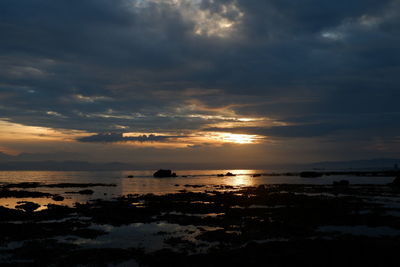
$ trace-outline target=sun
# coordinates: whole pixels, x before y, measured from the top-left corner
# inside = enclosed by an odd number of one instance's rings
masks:
[[[210,132],[212,133],[208,133],[203,137],[211,141],[212,140],[217,143],[225,143],[244,144],[252,144],[257,143],[259,142],[261,138],[257,135],[243,134],[227,133],[215,132]]]
[[[239,144],[250,144],[255,142],[256,140],[256,135],[240,134],[225,133],[221,135],[223,141],[228,142]]]

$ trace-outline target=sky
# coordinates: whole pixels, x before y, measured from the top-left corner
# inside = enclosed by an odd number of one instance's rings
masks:
[[[394,0],[262,0],[1,0],[0,5],[0,151],[13,156],[28,152],[32,157],[64,160],[113,161],[145,163],[202,164],[230,164],[234,167],[266,166],[279,163],[302,163],[330,160],[349,160],[400,156],[400,0]]]

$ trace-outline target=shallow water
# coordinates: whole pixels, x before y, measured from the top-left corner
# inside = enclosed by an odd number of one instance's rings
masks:
[[[179,177],[173,178],[154,178],[152,175],[154,171],[103,171],[99,172],[91,171],[0,171],[0,185],[7,183],[36,182],[47,184],[66,183],[95,183],[116,184],[115,187],[96,187],[90,188],[95,193],[91,195],[86,195],[67,193],[82,190],[79,188],[45,188],[45,187],[26,189],[15,189],[19,190],[38,191],[42,192],[62,195],[66,199],[61,203],[67,205],[72,205],[76,202],[85,202],[91,199],[108,199],[129,194],[145,194],[149,193],[158,194],[175,193],[181,190],[200,192],[207,190],[215,190],[216,186],[231,186],[238,187],[255,186],[263,184],[332,184],[332,182],[345,179],[350,181],[351,184],[386,184],[392,181],[393,177],[330,176],[325,176],[317,178],[303,178],[296,176],[267,176],[253,177],[253,174],[261,173],[266,174],[275,172],[270,170],[184,170],[176,171]],[[57,204],[61,204],[49,198],[0,198],[0,205],[8,207],[15,207],[18,201],[32,201],[41,205],[41,209],[46,208],[43,206],[50,203]],[[236,174],[236,176],[231,176],[217,177],[217,174],[224,174],[228,172]],[[135,178],[126,178],[131,174]],[[193,185],[198,185],[201,187],[193,187]]]
[[[0,245],[0,262],[17,262],[22,259],[19,253],[30,252],[39,246],[43,251],[43,255],[53,255],[47,251],[62,249],[73,258],[76,253],[113,253],[118,256],[131,255],[118,266],[138,265],[135,259],[151,261],[153,255],[169,252],[162,260],[163,264],[170,256],[201,254],[208,257],[210,251],[224,251],[228,248],[239,251],[260,246],[278,246],[282,250],[297,248],[299,240],[307,245],[312,241],[337,246],[333,249],[344,247],[342,241],[357,242],[351,247],[377,240],[391,248],[400,235],[399,204],[399,187],[385,185],[392,181],[394,177],[370,177],[328,176],[310,179],[293,176],[269,176],[253,177],[252,174],[260,171],[244,172],[229,170],[239,175],[232,177],[217,177],[216,173],[225,173],[225,169],[206,173],[192,171],[180,174],[191,176],[159,179],[151,176],[152,172],[2,172],[2,183],[15,183],[17,187],[10,186],[10,190],[33,190],[62,195],[68,199],[57,204],[65,204],[97,198],[111,198],[128,194],[156,193],[161,195],[131,196],[110,201],[98,201],[70,208],[49,206],[49,211],[38,212],[2,210],[5,215],[2,227],[5,243]],[[54,187],[18,188],[20,182],[39,182],[44,184],[77,183],[82,187],[58,188]],[[85,183],[115,184],[117,186],[89,186],[96,192],[92,195],[69,194],[64,192],[81,190]],[[6,205],[12,206],[12,201],[29,200],[45,206],[49,198],[1,198]],[[201,194],[186,193],[166,195],[180,190],[195,191],[213,190],[225,192],[209,192]],[[345,179],[350,181],[350,186],[332,186],[332,181]],[[282,184],[274,186],[256,187],[260,184]],[[34,254],[28,257],[43,260],[41,256]],[[26,233],[21,242],[21,232]],[[316,250],[312,245],[310,251]],[[134,178],[126,177],[135,174]],[[36,229],[40,230],[39,236]]]
[[[178,238],[183,238],[188,241],[202,244],[206,247],[209,244],[196,240],[195,237],[201,232],[199,228],[210,230],[223,229],[216,227],[210,227],[204,226],[198,227],[191,225],[184,226],[165,222],[159,222],[155,223],[135,223],[127,225],[118,226],[104,225],[92,225],[91,228],[106,231],[107,234],[100,236],[95,239],[76,238],[72,243],[89,248],[125,248],[136,247],[143,248],[147,251],[153,251],[165,248],[169,248],[174,249],[174,245],[167,245],[164,241],[171,237]],[[59,239],[60,241],[64,241],[68,240],[69,236],[65,236]]]

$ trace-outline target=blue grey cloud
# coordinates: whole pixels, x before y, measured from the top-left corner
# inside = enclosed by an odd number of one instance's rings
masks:
[[[396,125],[399,121],[400,52],[400,0],[352,0],[344,1],[312,0],[294,1],[278,0],[258,1],[254,0],[184,1],[174,1],[104,0],[59,1],[43,0],[2,0],[0,6],[0,117],[9,121],[30,125],[81,130],[100,133],[81,141],[111,142],[115,139],[121,140],[120,134],[110,134],[122,125],[127,132],[183,132],[200,130],[223,120],[210,116],[216,114],[218,109],[228,107],[239,116],[269,117],[290,126],[274,126],[263,130],[229,129],[287,138],[323,136],[346,132],[351,135],[362,119],[365,131],[357,133],[365,138],[393,138],[398,135]],[[208,93],[188,94],[188,90],[193,88]],[[192,108],[193,100],[201,104],[203,108]],[[232,31],[222,28],[218,25],[232,25]],[[200,13],[209,19],[202,21]]]

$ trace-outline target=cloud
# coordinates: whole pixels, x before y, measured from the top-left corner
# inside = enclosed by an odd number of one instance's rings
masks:
[[[297,117],[287,118],[288,125],[278,125],[266,127],[212,127],[203,129],[204,131],[217,132],[225,132],[243,134],[250,134],[276,138],[309,138],[333,136],[337,135],[344,136],[349,139],[364,139],[382,137],[389,140],[396,139],[400,130],[400,125],[390,123],[400,119],[400,114],[375,115],[365,114],[361,116],[352,117],[347,115],[343,116],[337,115],[328,117],[324,116]]]
[[[329,136],[346,132],[351,136],[362,117],[365,131],[357,134],[365,139],[380,138],[391,140],[395,137],[392,125],[398,122],[400,107],[397,102],[400,97],[399,89],[400,2],[396,0],[348,0],[345,5],[341,1],[315,0],[294,1],[286,0],[218,0],[178,1],[140,0],[85,0],[81,1],[23,0],[2,0],[0,4],[0,98],[0,115],[9,121],[26,125],[77,130],[93,133],[111,133],[94,135],[92,139],[100,142],[127,141],[127,137],[113,133],[119,129],[139,133],[158,132],[160,136],[175,135],[179,132],[193,132],[214,127],[219,123],[233,123],[236,117],[267,118],[278,123],[269,127],[236,125],[224,128],[234,131],[244,130],[269,136],[293,138],[300,136]]]
[[[121,133],[101,133],[90,136],[82,137],[77,139],[78,141],[83,142],[105,143],[126,142],[164,142],[170,139],[182,137],[180,136],[159,136],[151,134],[149,135],[129,136],[125,136]]]
[[[304,137],[308,138],[313,137],[318,137],[327,135],[332,134],[340,129],[337,125],[323,124],[314,124],[310,125],[290,126],[278,126],[266,128],[250,127],[226,128],[209,128],[204,130],[209,131],[217,131],[238,133],[253,134],[265,136],[269,137],[288,138],[292,137],[295,138]]]

